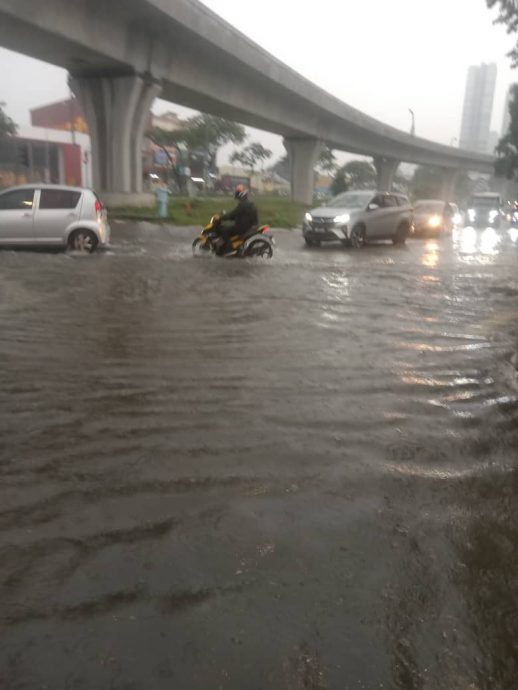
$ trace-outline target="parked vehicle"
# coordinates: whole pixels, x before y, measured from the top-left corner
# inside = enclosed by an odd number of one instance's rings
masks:
[[[414,205],[413,227],[415,236],[440,236],[446,233],[451,233],[453,229],[462,224],[462,217],[456,204],[439,200],[417,200]]]
[[[476,227],[492,227],[499,228],[505,217],[501,197],[495,193],[480,193],[472,196],[468,204],[466,216],[466,224]]]
[[[270,233],[269,225],[257,226],[253,227],[247,233],[230,237],[230,245],[223,245],[219,231],[221,223],[219,216],[215,214],[194,241],[192,247],[194,256],[201,256],[209,254],[225,257],[245,257],[272,258],[273,254],[274,239]]]
[[[27,246],[56,246],[89,253],[101,246],[108,246],[110,237],[110,230],[107,220],[107,212],[93,190],[77,187],[37,184],[14,187],[0,192],[0,246],[22,247]]]
[[[396,244],[403,244],[411,232],[412,207],[408,198],[402,194],[361,190],[345,192],[333,198],[325,205],[306,213],[303,225],[303,235],[307,246],[317,246],[324,242],[336,242],[360,248],[367,242],[390,239]]]

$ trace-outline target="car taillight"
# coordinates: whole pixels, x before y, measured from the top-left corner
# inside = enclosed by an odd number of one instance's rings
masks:
[[[100,215],[102,212],[102,210],[103,208],[101,203],[97,198],[95,202],[95,207],[96,213]]]

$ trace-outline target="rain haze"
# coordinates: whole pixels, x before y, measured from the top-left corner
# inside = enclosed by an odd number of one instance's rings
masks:
[[[92,136],[73,103],[45,109],[35,127],[13,127],[3,110],[19,125],[30,125],[30,109],[70,98],[66,71],[0,47],[0,690],[514,690],[518,689],[518,159],[517,102],[512,99],[507,134],[496,151],[507,91],[515,78],[508,55],[518,39],[496,24],[485,0],[260,0],[0,0],[0,45],[45,56],[71,68]],[[205,116],[184,128],[177,117],[149,118],[149,111],[193,114],[173,98],[277,132],[253,130]],[[496,64],[498,71],[490,132],[489,114]],[[334,157],[322,142],[344,148]]]
[[[260,3],[247,4],[244,12],[242,0],[205,0],[204,4],[275,56],[316,84],[352,106],[386,123],[404,130],[410,129],[409,107],[415,112],[417,135],[447,144],[458,141],[467,67],[482,62],[497,62],[498,73],[493,114],[492,128],[500,134],[506,90],[515,77],[506,54],[513,44],[513,37],[507,35],[503,27],[492,24],[496,13],[489,11],[484,0],[437,0],[432,3],[403,0],[345,3],[341,0],[327,0],[295,9],[293,3],[264,0]],[[0,48],[0,99],[6,103],[6,111],[19,123],[29,123],[29,108],[68,97],[66,71]],[[284,155],[281,139],[270,133],[253,133],[273,150],[276,157]],[[157,100],[154,111],[176,110],[180,115],[188,115],[190,110]]]

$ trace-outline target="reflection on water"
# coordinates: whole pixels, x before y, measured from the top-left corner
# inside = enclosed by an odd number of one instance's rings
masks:
[[[495,256],[499,253],[502,240],[502,236],[500,232],[491,227],[480,230],[470,226],[466,226],[461,228],[457,228],[452,232],[454,246],[461,259],[475,260],[480,263],[488,263],[492,261],[489,257]]]
[[[439,259],[439,245],[437,241],[427,241],[425,245],[425,250],[423,254],[422,260],[422,264],[427,267],[432,268],[436,267],[438,263]]]

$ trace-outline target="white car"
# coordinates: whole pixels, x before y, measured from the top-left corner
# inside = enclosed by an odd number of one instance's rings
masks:
[[[303,225],[303,235],[307,246],[316,246],[324,242],[340,241],[345,244],[359,247],[367,242],[390,239],[396,244],[403,244],[411,232],[412,222],[412,207],[408,198],[402,194],[361,190],[344,192],[334,198],[325,205],[306,213]]]
[[[107,213],[98,197],[92,190],[84,188],[41,184],[29,184],[0,191],[0,246],[22,247],[27,246],[57,246],[90,253],[99,247],[108,246],[110,238],[110,228],[107,221]]]

